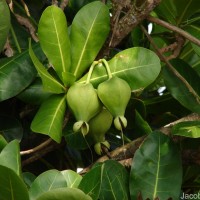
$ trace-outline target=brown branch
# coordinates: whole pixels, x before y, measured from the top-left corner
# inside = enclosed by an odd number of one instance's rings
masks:
[[[200,46],[200,40],[198,40],[198,39],[187,32],[181,29],[176,26],[173,25],[158,18],[152,17],[153,16],[148,16],[147,19],[149,21],[155,23],[164,27],[181,35],[185,38],[192,42],[193,43],[199,46]]]
[[[199,97],[194,90],[182,75],[175,69],[167,59],[160,51],[159,49],[154,42],[152,38],[148,33],[146,29],[142,25],[140,26],[142,30],[148,39],[155,50],[160,59],[163,60],[166,64],[166,65],[171,72],[178,78],[182,81],[182,82],[187,88],[191,94],[195,97],[196,101],[200,104],[200,100]]]
[[[62,0],[61,5],[60,3],[60,7],[63,11],[68,4],[69,2],[69,0]]]
[[[130,8],[128,11],[125,15],[125,16],[120,19],[112,34],[112,44],[111,42],[110,47],[114,47],[118,45],[133,29],[135,27],[148,16],[151,11],[162,1],[160,0],[148,0],[142,5],[141,9],[135,6],[130,6]],[[109,42],[111,39],[111,38],[109,38]]]
[[[51,143],[52,143],[53,140],[50,138],[48,139],[39,145],[33,148],[28,150],[22,151],[20,153],[21,156],[31,154],[41,150],[45,148]]]

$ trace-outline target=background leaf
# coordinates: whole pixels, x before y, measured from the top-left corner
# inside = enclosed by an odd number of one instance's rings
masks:
[[[28,192],[26,186],[22,181],[17,175],[15,172],[8,168],[0,165],[0,199],[4,200],[29,200]]]
[[[167,88],[173,97],[177,100],[184,106],[188,109],[194,112],[200,113],[200,96],[199,98],[200,93],[200,89],[197,83],[199,83],[200,82],[200,78],[194,70],[186,63],[181,60],[172,60],[171,63],[173,66],[179,73],[189,85],[189,87],[185,85],[185,83],[176,76],[168,67],[164,67],[163,72],[164,81],[166,85]],[[192,87],[192,92],[191,90]]]
[[[177,135],[186,137],[195,138],[199,138],[200,136],[200,122],[198,121],[187,121],[185,122],[181,122],[177,124],[176,124],[172,127],[172,131],[171,129],[173,135]]]
[[[68,72],[70,67],[70,44],[68,35],[67,24],[66,18],[64,13],[61,9],[57,7],[52,5],[52,6],[47,7],[43,13],[40,19],[38,29],[38,35],[42,49],[47,56],[49,60],[53,65],[55,70],[58,74],[62,81],[62,72]]]
[[[181,191],[182,175],[182,171],[181,158],[180,153],[176,145],[171,141],[169,137],[160,132],[154,132],[148,136],[140,147],[136,152],[133,159],[132,168],[131,166],[130,183],[129,187],[130,189],[131,199],[133,200],[137,199],[138,194],[141,193],[142,198],[145,199],[169,199],[170,197],[173,199],[178,199]]]
[[[23,131],[21,123],[15,118],[10,116],[4,115],[0,115],[0,135],[1,133],[8,142],[9,142],[15,139],[17,139],[18,141],[22,141],[21,140],[23,136]]]
[[[91,196],[93,200],[98,199],[102,200],[105,199],[116,199],[125,200],[129,199],[128,184],[128,173],[122,165],[115,161],[109,160],[105,162],[97,165],[84,176],[80,184],[79,188]]]
[[[63,170],[65,171],[61,171],[61,172],[65,179],[67,183],[67,187],[73,188],[77,188],[82,179],[82,176],[75,172],[71,170]]]
[[[9,32],[10,26],[10,12],[7,4],[5,0],[0,0],[0,12],[2,16],[0,19],[0,52],[2,51],[4,46]]]
[[[13,97],[18,94],[26,88],[33,80],[36,77],[37,73],[28,53],[28,50],[27,50],[23,52],[22,53],[10,58],[1,59],[0,62],[0,101],[2,101],[10,98]],[[33,49],[34,49],[37,55],[41,60],[44,59],[44,55],[43,55],[39,46],[38,45],[34,45]]]
[[[11,141],[13,142],[8,143],[2,151],[1,150],[0,157],[0,164],[7,167],[11,169],[19,176],[21,176],[21,160],[20,153],[19,142],[16,140]]]
[[[122,51],[114,56],[108,63],[110,67],[111,72],[113,76],[117,76],[127,81],[129,84],[132,90],[135,90],[134,91],[143,89],[154,81],[157,77],[159,73],[161,68],[159,59],[155,53],[147,49],[140,47],[133,47],[135,48],[130,48],[123,51]],[[102,65],[97,65],[94,70],[91,79],[91,83],[95,85],[96,86],[100,83],[104,81],[108,78],[106,70]],[[86,81],[87,73],[83,78],[78,81],[82,83],[85,79]]]
[[[36,132],[48,135],[54,140],[59,143],[61,141],[62,133],[62,126],[65,112],[66,108],[66,100],[65,96],[61,95],[52,95],[50,98],[45,101],[44,101],[36,115],[33,120],[31,124],[31,129],[35,132]]]
[[[76,14],[71,26],[70,39],[71,43],[72,65],[69,71],[77,77],[75,78],[80,78],[80,77],[94,60],[102,46],[105,41],[110,29],[109,28],[109,11],[106,5],[98,1],[87,4]]]
[[[49,170],[41,174],[35,179],[30,188],[29,191],[30,200],[34,200],[36,199],[42,194],[48,191],[53,190],[57,188],[67,187],[67,183],[64,177],[61,173],[60,171],[54,170]]]

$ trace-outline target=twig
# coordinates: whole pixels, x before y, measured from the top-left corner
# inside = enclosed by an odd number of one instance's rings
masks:
[[[147,19],[149,21],[155,23],[164,27],[177,33],[181,35],[185,38],[192,42],[193,43],[198,45],[199,47],[200,45],[200,40],[198,40],[198,39],[187,32],[181,29],[176,26],[173,25],[158,18],[152,17],[153,16],[148,16]]]
[[[199,97],[194,90],[182,75],[175,69],[167,59],[160,51],[159,49],[154,42],[152,38],[148,33],[146,29],[142,25],[140,26],[142,30],[148,39],[155,50],[160,59],[164,61],[166,64],[166,65],[171,72],[178,78],[182,81],[182,82],[187,88],[191,94],[195,97],[196,101],[200,104],[200,100]]]
[[[69,0],[62,0],[61,5],[60,3],[60,7],[63,11],[68,4],[69,2]]]
[[[53,140],[50,138],[48,139],[44,142],[37,146],[33,148],[28,150],[22,151],[20,153],[21,156],[34,153],[41,150],[42,149],[43,149],[49,145]]]

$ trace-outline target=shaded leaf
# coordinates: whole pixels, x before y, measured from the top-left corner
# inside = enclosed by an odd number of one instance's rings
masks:
[[[48,135],[54,140],[59,143],[61,141],[62,133],[62,126],[65,112],[66,108],[66,100],[65,96],[61,95],[53,95],[43,102],[39,110],[33,120],[31,124],[31,129],[35,132],[44,134]]]
[[[0,153],[4,147],[8,144],[5,138],[1,135],[0,136]]]
[[[5,166],[11,169],[19,176],[21,176],[21,160],[20,153],[19,142],[17,140],[13,140],[13,141],[7,144],[1,152],[0,155],[0,164],[3,166]]]
[[[181,60],[175,59],[177,60],[172,60],[171,63],[173,66],[179,73],[183,78],[185,82],[182,80],[171,71],[168,67],[164,67],[163,72],[164,81],[168,90],[169,90],[172,96],[188,109],[194,112],[200,113],[200,99],[199,95],[200,93],[200,89],[197,83],[199,83],[200,82],[200,78],[197,74],[194,69],[193,69],[186,63]]]
[[[76,78],[80,78],[80,77],[94,60],[106,39],[109,32],[109,11],[106,5],[98,1],[87,4],[87,5],[80,9],[76,15],[72,23],[71,28],[70,36],[71,46],[72,61],[72,65],[69,71],[74,74]]]
[[[173,135],[177,135],[186,137],[195,138],[199,138],[200,136],[200,121],[188,121],[184,122],[181,122],[177,124],[176,124],[172,127],[172,131],[171,129]]]
[[[114,56],[108,63],[110,67],[111,72],[113,76],[117,76],[127,81],[133,91],[141,90],[143,89],[154,81],[157,77],[159,73],[161,68],[160,64],[160,60],[154,52],[144,48],[140,47],[133,47],[135,48],[130,48],[123,51],[122,51]],[[103,67],[101,63],[95,67],[95,68],[92,75],[91,80],[90,78],[92,84],[96,86],[100,83],[104,81],[108,78],[107,73],[105,67]],[[79,80],[79,82],[84,82],[87,77],[87,73],[84,77]]]
[[[116,199],[125,200],[129,199],[128,184],[128,173],[122,165],[115,161],[109,160],[105,162],[97,165],[84,176],[79,186],[80,189],[91,196],[93,200],[98,199],[102,200],[105,199]]]
[[[16,97],[18,98],[24,102],[30,104],[36,105],[40,105],[43,101],[49,98],[52,94],[51,92],[48,92],[44,90],[41,79],[40,78],[36,78],[34,82],[22,92]]]
[[[10,58],[1,59],[0,62],[0,101],[2,101],[10,98],[13,97],[18,94],[26,88],[33,80],[37,74],[37,73],[28,53],[28,50],[27,50],[23,52],[22,53]],[[41,59],[45,58],[44,57],[39,46],[38,45],[34,45],[33,49],[34,49],[37,55]]]
[[[52,76],[50,74],[47,70],[42,64],[36,56],[33,51],[31,45],[31,41],[29,44],[29,53],[32,60],[42,80],[44,89],[49,92],[55,93],[60,94],[58,93],[63,93],[65,91],[65,87],[60,83]]]
[[[5,200],[29,200],[28,192],[26,186],[22,181],[17,175],[15,172],[8,168],[0,165],[0,199]]]
[[[40,42],[42,48],[44,52],[49,60],[53,65],[55,70],[58,74],[62,81],[62,72],[68,72],[70,67],[71,62],[70,57],[71,59],[70,50],[70,44],[68,35],[67,24],[66,18],[64,13],[61,9],[56,6],[52,5],[52,6],[47,7],[44,11],[40,19],[38,29],[38,35]]]
[[[23,131],[21,123],[16,119],[10,116],[2,115],[0,115],[0,132],[8,142],[13,140],[16,139],[20,142],[23,136]]]
[[[37,198],[37,200],[93,200],[87,195],[86,195],[80,190],[76,188],[58,188],[60,189],[55,189],[51,191],[46,192]]]
[[[0,52],[2,51],[4,46],[9,32],[10,26],[10,12],[7,4],[5,0],[0,0],[0,10],[1,16],[2,16],[4,17],[0,17]]]
[[[35,179],[37,177],[35,175],[30,172],[23,172],[22,175],[24,181],[28,188],[30,188],[30,187]]]
[[[77,188],[80,182],[81,182],[82,176],[75,172],[71,170],[63,170],[65,171],[61,171],[61,172],[65,179],[67,183],[67,187],[73,188]]]
[[[38,198],[41,195],[46,192],[51,190],[55,190],[56,188],[60,188],[67,187],[67,185],[66,181],[64,177],[61,173],[60,171],[54,170],[48,170],[41,174],[35,179],[30,188],[29,192],[30,200],[34,200]]]
[[[148,198],[153,200],[157,198],[160,199],[167,199],[171,198],[174,199],[178,199],[181,191],[182,175],[182,171],[181,156],[179,151],[176,145],[171,141],[169,137],[160,132],[154,132],[149,135],[140,147],[136,152],[133,159],[132,168],[131,166],[130,183],[129,187],[130,189],[131,199],[136,200],[138,195],[140,192],[143,199],[147,199]]]

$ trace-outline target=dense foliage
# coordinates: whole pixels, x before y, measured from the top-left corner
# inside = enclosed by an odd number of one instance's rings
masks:
[[[53,1],[41,0],[20,1],[14,0],[8,1],[0,0],[0,39],[0,196],[0,200],[62,200],[66,199],[135,200],[200,199],[200,159],[199,155],[200,119],[200,47],[200,12],[198,0],[124,0],[97,1],[91,0],[67,0]],[[79,167],[83,170],[78,172]]]

